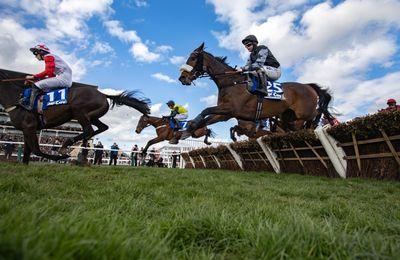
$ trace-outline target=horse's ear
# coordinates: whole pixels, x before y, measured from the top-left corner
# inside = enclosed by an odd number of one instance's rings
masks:
[[[203,51],[204,49],[204,41],[197,49],[197,51]]]

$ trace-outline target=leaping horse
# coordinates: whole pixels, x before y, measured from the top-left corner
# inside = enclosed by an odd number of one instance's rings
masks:
[[[149,147],[154,144],[167,140],[171,140],[173,137],[173,130],[170,126],[169,119],[167,118],[162,118],[151,116],[146,115],[142,115],[137,125],[135,132],[139,135],[143,129],[151,125],[156,129],[157,137],[148,141],[148,142],[143,150],[143,154],[146,154]],[[212,136],[212,130],[205,127],[200,128],[193,132],[192,137],[197,138],[205,136],[204,143],[208,145],[212,144],[207,139]],[[178,132],[177,137],[178,141],[182,136],[182,132]]]
[[[205,109],[194,119],[189,123],[189,131],[192,132],[197,129],[214,123],[234,118],[247,121],[257,121],[256,113],[258,101],[258,97],[249,92],[247,86],[247,76],[242,74],[238,74],[235,69],[230,66],[226,63],[224,58],[215,57],[204,50],[204,43],[191,53],[186,63],[181,68],[180,82],[184,85],[189,85],[199,77],[209,76],[215,83],[218,89],[218,99],[217,106],[210,107]],[[304,125],[308,128],[315,127],[318,123],[322,114],[330,118],[332,117],[328,110],[328,105],[331,100],[331,96],[328,91],[313,83],[307,84],[303,84],[295,82],[287,82],[282,84],[285,99],[281,100],[276,100],[262,99],[262,108],[257,119],[264,119],[276,116],[280,117],[284,123],[289,123],[300,122],[296,124]]]
[[[24,85],[20,83],[0,81],[0,103],[9,114],[12,125],[17,129],[23,131],[24,141],[24,150],[23,163],[28,164],[31,153],[52,160],[60,160],[70,157],[66,154],[66,148],[71,145],[81,140],[85,142],[94,136],[107,130],[109,127],[98,119],[106,114],[110,107],[108,100],[109,98],[112,102],[111,106],[120,105],[126,105],[135,109],[144,114],[150,114],[149,99],[139,99],[135,97],[136,92],[124,92],[118,95],[107,95],[102,93],[92,86],[76,83],[75,82],[69,90],[67,101],[68,104],[50,107],[43,111],[43,120],[39,120],[39,116],[36,112],[28,111],[17,104],[20,97],[24,89]],[[59,150],[65,154],[55,155],[51,155],[41,152],[36,133],[38,130],[55,127],[70,121],[75,118],[83,129],[82,133],[72,138],[67,139]],[[0,73],[1,80],[25,76],[26,74],[2,70]],[[96,126],[97,130],[93,129],[92,125]]]

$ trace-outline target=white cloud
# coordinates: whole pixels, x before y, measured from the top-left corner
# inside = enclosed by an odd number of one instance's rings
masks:
[[[206,103],[206,104],[209,108],[211,106],[215,106],[217,105],[218,97],[218,96],[214,94],[206,97],[204,97],[200,98],[200,101]]]
[[[155,50],[156,52],[163,53],[167,53],[173,50],[173,47],[168,45],[160,45],[162,46],[158,46]]]
[[[160,73],[156,73],[151,75],[152,77],[157,79],[161,81],[164,81],[170,83],[176,83],[177,81],[171,78],[167,75]]]
[[[0,54],[0,67],[31,73],[36,73],[43,69],[43,65],[33,58],[28,49],[38,43],[44,43],[49,46],[52,51],[62,57],[71,67],[73,71],[73,80],[78,80],[86,73],[87,67],[92,65],[92,62],[80,56],[77,52],[86,47],[90,33],[86,23],[93,16],[100,16],[104,15],[110,11],[112,0],[89,1],[65,0],[25,0],[10,2],[11,1],[2,2],[2,8],[10,13],[14,13],[12,8],[18,8],[18,15],[14,16],[4,15],[0,18],[0,44],[3,50]],[[30,15],[35,15],[42,25],[32,26],[32,24],[25,25],[24,23],[30,21]],[[79,46],[71,50],[70,46]],[[40,12],[40,16],[36,15]]]
[[[112,48],[108,42],[105,42],[97,41],[93,46],[91,53],[95,54],[99,53],[100,54],[113,53],[115,52],[113,48]]]
[[[134,42],[139,42],[140,40],[139,36],[137,35],[136,31],[130,30],[124,30],[121,26],[120,22],[116,20],[111,20],[109,21],[105,21],[104,24],[111,35],[116,37],[122,41],[127,43]]]
[[[153,62],[159,61],[163,58],[161,54],[171,51],[173,47],[166,45],[162,45],[157,47],[154,52],[150,51],[148,46],[144,43],[143,43],[141,39],[134,30],[124,30],[121,25],[119,21],[115,20],[111,20],[109,21],[105,21],[104,23],[109,33],[124,42],[132,44],[129,51],[136,60],[140,62],[152,63]]]
[[[161,56],[160,54],[152,52],[150,52],[147,46],[141,42],[136,42],[138,43],[134,43],[130,49],[130,53],[132,54],[135,59],[141,62],[145,62],[149,63],[154,62],[160,60]]]
[[[180,66],[181,65],[184,63],[185,63],[186,59],[185,57],[181,56],[172,56],[170,59],[170,61],[172,64]]]
[[[148,2],[145,0],[135,0],[135,3],[137,7],[146,7],[148,6]]]

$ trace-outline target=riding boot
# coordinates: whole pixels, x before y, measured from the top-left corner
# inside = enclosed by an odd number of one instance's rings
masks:
[[[262,70],[258,70],[257,73],[259,81],[258,88],[257,86],[256,92],[257,92],[262,95],[267,96],[268,96],[267,85],[267,78],[265,74]]]
[[[173,133],[173,137],[169,142],[169,144],[178,144],[179,141],[178,140],[177,136],[178,130],[176,129],[174,129]]]
[[[23,99],[23,97],[19,102],[21,106],[25,108],[26,110],[31,111],[32,111],[34,107],[35,101],[37,97],[41,91],[35,84],[32,84],[31,94],[29,100],[29,104],[24,104]]]

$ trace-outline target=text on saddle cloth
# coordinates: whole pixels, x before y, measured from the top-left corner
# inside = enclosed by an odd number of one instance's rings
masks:
[[[182,131],[186,129],[188,125],[188,121],[179,121],[180,125],[180,129],[178,130]],[[176,127],[175,128],[176,123],[174,119],[171,118],[170,121],[170,127],[171,129],[175,129]]]
[[[34,105],[34,109],[41,111],[48,109],[50,107],[54,106],[67,104],[69,88],[63,88],[61,89],[57,89],[43,94],[38,96],[35,101]],[[32,90],[32,89],[28,88],[30,89],[25,89],[23,93],[23,104],[28,105]]]
[[[267,95],[263,98],[277,100],[282,100],[284,92],[283,94],[282,84],[278,82],[271,81],[267,81],[267,86],[263,86],[267,88],[268,97]],[[260,83],[260,81],[258,77],[251,74],[249,74],[250,79],[248,82],[248,86],[249,90],[251,93],[255,93]]]

